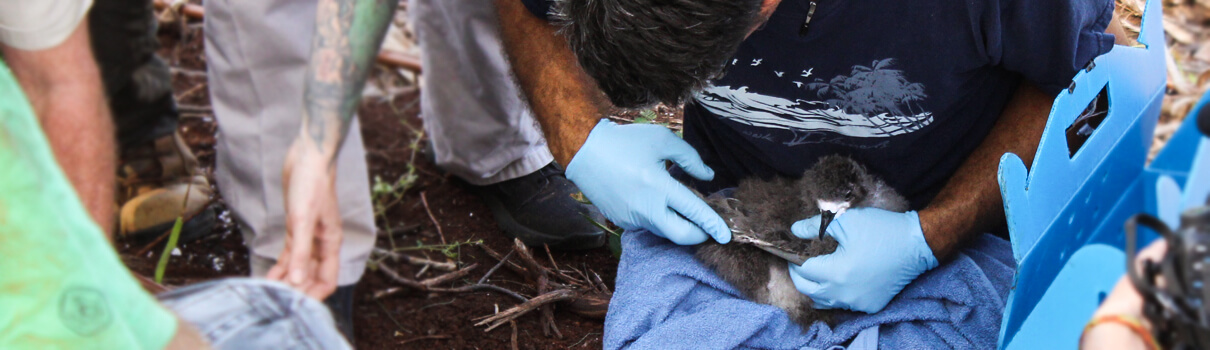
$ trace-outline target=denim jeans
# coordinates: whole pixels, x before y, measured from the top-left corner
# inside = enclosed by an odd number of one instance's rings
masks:
[[[182,319],[191,324],[216,349],[352,349],[337,329],[329,312],[323,304],[283,284],[262,279],[228,278],[189,286],[163,293],[158,296],[162,305],[172,310]]]

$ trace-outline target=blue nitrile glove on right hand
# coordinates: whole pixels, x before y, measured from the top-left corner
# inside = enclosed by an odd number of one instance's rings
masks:
[[[711,237],[721,243],[730,242],[731,232],[724,220],[693,192],[670,176],[664,161],[673,161],[691,176],[704,181],[712,179],[714,174],[690,145],[661,125],[619,125],[604,119],[594,127],[585,143],[567,166],[565,176],[577,185],[587,198],[609,219],[617,225],[628,230],[643,228],[681,245],[699,244]]]
[[[791,279],[800,292],[812,298],[817,308],[828,309],[838,308],[873,313],[880,311],[908,284],[921,274],[937,266],[938,262],[924,237],[918,215],[915,211],[900,213],[874,208],[848,209],[826,228],[826,233],[836,239],[840,245],[834,253],[808,259],[800,266],[789,263]],[[790,229],[795,236],[806,239],[818,239],[821,221],[819,215],[794,223]]]

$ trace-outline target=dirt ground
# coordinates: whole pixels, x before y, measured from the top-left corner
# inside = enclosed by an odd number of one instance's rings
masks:
[[[471,242],[478,242],[504,254],[512,249],[512,241],[503,235],[488,210],[466,185],[446,175],[429,162],[414,141],[421,136],[418,89],[411,89],[387,99],[367,98],[359,110],[372,183],[376,177],[390,184],[409,172],[409,163],[417,176],[398,201],[383,199],[382,203],[392,203],[378,219],[379,228],[390,228],[391,238],[381,235],[377,246],[389,249],[393,240],[396,248],[412,249],[402,253],[438,261],[455,263],[460,267],[479,264],[475,271],[447,285],[453,287],[475,282],[498,262]],[[518,304],[516,300],[491,291],[457,294],[432,294],[405,292],[375,300],[373,293],[399,285],[371,267],[358,285],[355,303],[356,346],[360,349],[384,349],[428,347],[468,349],[509,348],[514,331],[507,325],[486,333],[483,327],[475,327],[472,320]],[[174,68],[174,86],[182,108],[181,128],[188,143],[209,171],[214,167],[215,125],[206,88],[201,24],[195,21],[183,28],[169,25],[161,29],[162,55]],[[248,253],[238,229],[231,222],[230,213],[224,208],[214,235],[180,247],[180,256],[174,256],[167,269],[164,284],[170,287],[190,284],[210,279],[248,274]],[[536,312],[517,318],[515,332],[519,349],[601,348],[602,320],[582,317],[556,308],[554,319],[563,337],[545,337]],[[535,258],[548,264],[552,258],[560,267],[598,273],[607,285],[613,284],[617,261],[606,247],[589,251],[548,255],[535,249]],[[164,244],[147,239],[121,239],[117,243],[125,263],[142,276],[151,276]],[[521,276],[502,268],[485,282],[532,297],[538,294]],[[416,277],[421,267],[386,260],[379,262],[405,276]],[[440,272],[428,271],[416,279],[431,278]],[[422,195],[434,217],[430,220]],[[448,245],[443,246],[436,224]],[[214,199],[221,205],[221,193]]]

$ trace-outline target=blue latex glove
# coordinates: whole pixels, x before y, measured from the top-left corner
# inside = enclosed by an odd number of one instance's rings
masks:
[[[677,244],[686,245],[702,243],[710,237],[721,243],[729,242],[732,234],[723,219],[689,189],[671,177],[667,171],[665,161],[672,161],[693,177],[707,181],[713,178],[714,172],[705,165],[698,154],[692,147],[663,126],[653,125],[619,125],[607,120],[603,120],[594,127],[585,143],[566,167],[565,176],[576,184],[584,194],[606,217],[617,225],[628,230],[644,228]]]
[[[900,213],[873,208],[851,209],[836,217],[826,229],[827,233],[838,241],[839,246],[834,253],[808,259],[801,267],[790,263],[790,275],[798,290],[813,299],[817,308],[831,309],[835,308],[874,313],[880,311],[909,283],[922,273],[937,266],[938,262],[924,238],[918,215],[915,211]],[[820,215],[794,223],[791,229],[794,235],[806,239],[817,239],[819,235]]]

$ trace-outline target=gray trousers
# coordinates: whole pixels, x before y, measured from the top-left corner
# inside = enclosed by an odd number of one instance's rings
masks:
[[[485,185],[520,177],[535,172],[553,160],[540,128],[525,103],[511,76],[511,71],[503,53],[495,7],[491,0],[409,0],[408,7],[421,49],[424,70],[421,114],[426,132],[432,141],[437,165],[472,184]]]
[[[251,252],[251,269],[254,276],[263,276],[274,263],[283,248],[286,230],[282,178],[283,160],[300,128],[304,77],[309,55],[317,2],[313,0],[206,0],[205,48],[211,97],[218,124],[217,157],[215,173],[216,182],[244,235]],[[376,229],[374,224],[364,146],[356,117],[337,159],[337,194],[343,221],[343,241],[338,285],[355,284],[364,272],[365,263],[374,244]]]

